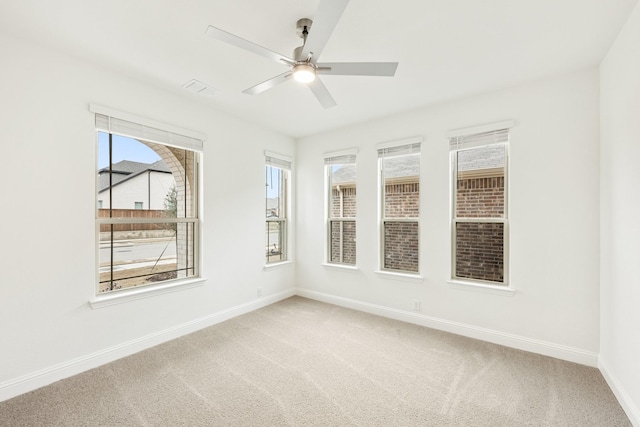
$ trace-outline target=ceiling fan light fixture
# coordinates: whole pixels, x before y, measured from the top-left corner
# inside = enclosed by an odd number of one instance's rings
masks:
[[[296,81],[306,84],[314,81],[316,76],[316,69],[311,65],[307,63],[302,64],[298,64],[294,66],[293,71],[293,76]]]

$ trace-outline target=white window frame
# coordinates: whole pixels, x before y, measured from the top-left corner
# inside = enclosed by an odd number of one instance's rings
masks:
[[[183,278],[161,281],[140,287],[133,287],[111,292],[104,294],[98,292],[100,261],[99,257],[100,233],[100,224],[158,223],[157,219],[138,218],[134,219],[108,218],[99,218],[96,211],[96,281],[95,296],[89,301],[92,308],[98,308],[182,289],[186,289],[204,283],[200,273],[201,257],[201,232],[202,186],[200,170],[201,166],[203,146],[206,138],[203,134],[150,119],[138,116],[95,104],[89,104],[89,111],[95,114],[95,124],[96,136],[101,132],[128,137],[176,148],[185,149],[196,153],[197,162],[194,166],[194,181],[191,195],[194,199],[193,215],[185,218],[163,218],[162,223],[188,223],[193,225],[193,275]]]
[[[422,264],[420,249],[421,241],[420,207],[421,203],[421,180],[422,159],[421,144],[423,140],[420,136],[377,144],[376,147],[378,154],[378,205],[379,209],[378,222],[378,238],[379,246],[378,273],[389,274],[397,276],[405,276],[411,278],[421,278]],[[389,154],[396,156],[411,154],[418,154],[420,163],[418,178],[418,185],[420,190],[418,203],[419,209],[418,217],[404,218],[386,218],[385,213],[386,188],[384,175],[383,160]],[[384,240],[385,232],[385,221],[394,222],[408,222],[417,224],[418,242],[418,271],[413,271],[385,268],[385,244]]]
[[[265,172],[267,167],[270,166],[287,171],[287,179],[283,186],[284,196],[284,207],[282,210],[284,217],[272,218],[266,217],[266,208],[265,211],[265,225],[271,222],[280,222],[285,225],[281,227],[280,248],[280,252],[284,255],[283,259],[275,261],[269,261],[266,253],[264,266],[268,268],[291,262],[291,239],[290,235],[291,219],[292,193],[291,188],[293,177],[293,162],[291,158],[287,156],[269,151],[265,151]],[[267,201],[266,192],[265,193],[265,209]]]
[[[333,266],[337,266],[349,268],[356,268],[358,259],[357,254],[357,242],[356,245],[356,262],[352,264],[344,261],[343,252],[343,232],[342,225],[345,221],[354,222],[357,231],[357,201],[356,204],[356,216],[352,217],[344,217],[342,214],[337,217],[332,216],[332,191],[333,185],[331,179],[331,167],[335,164],[353,164],[356,168],[356,190],[357,188],[357,169],[356,162],[358,149],[350,149],[336,152],[326,153],[324,155],[325,189],[325,228],[326,232],[325,245],[325,264]],[[340,261],[331,261],[332,239],[332,222],[341,222],[340,241]]]
[[[509,162],[510,129],[516,124],[511,120],[496,123],[450,131],[447,135],[449,139],[450,157],[450,224],[451,246],[450,278],[449,283],[457,287],[474,287],[480,291],[490,292],[494,290],[511,294],[513,290],[510,283],[509,264]],[[457,199],[458,153],[497,145],[504,146],[504,212],[502,217],[457,217]],[[456,273],[457,245],[456,226],[460,223],[484,223],[503,224],[503,281],[499,282],[465,277],[458,277]]]

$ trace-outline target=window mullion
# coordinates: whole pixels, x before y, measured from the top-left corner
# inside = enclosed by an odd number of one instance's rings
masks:
[[[136,224],[177,223],[193,223],[197,222],[198,218],[180,218],[169,217],[165,218],[98,218],[97,220],[98,224]]]
[[[452,220],[456,223],[505,223],[507,219],[500,217],[459,217]]]
[[[386,205],[386,180],[384,166],[384,154],[379,160],[379,171],[380,181],[379,186],[380,198],[379,215],[381,219],[379,226],[379,264],[381,269],[383,269],[385,265],[386,242],[385,239],[385,227]]]
[[[339,225],[340,223],[339,238],[339,259],[340,263],[343,263],[344,257],[344,222],[340,220]]]
[[[111,219],[113,212],[113,195],[111,190],[113,187],[113,134],[109,131],[109,138],[108,143],[109,147],[109,157],[108,161],[109,165],[109,216]],[[109,289],[113,292],[114,284],[114,271],[113,267],[114,253],[114,229],[113,225],[110,225],[110,274]]]

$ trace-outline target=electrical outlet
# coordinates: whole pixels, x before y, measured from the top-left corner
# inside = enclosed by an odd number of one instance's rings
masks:
[[[420,311],[421,309],[421,301],[416,299],[417,300],[413,300],[413,309],[416,311]]]
[[[260,297],[262,296],[262,288],[257,288],[257,296]]]

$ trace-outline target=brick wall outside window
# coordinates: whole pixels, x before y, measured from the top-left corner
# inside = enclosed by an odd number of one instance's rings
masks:
[[[457,179],[457,200],[456,198],[457,217],[503,217],[504,213],[504,176],[496,177],[464,179]]]
[[[419,241],[418,222],[403,222],[385,221],[384,228],[384,268],[404,271],[419,272],[419,254],[418,247]]]
[[[504,223],[497,223],[457,222],[456,227],[456,233],[455,276],[462,278],[468,278],[502,283],[504,279]],[[504,177],[483,177],[468,179],[459,179],[457,183],[457,190],[456,205],[458,218],[499,218],[504,216]]]
[[[500,282],[504,281],[504,225],[500,223],[458,223],[456,231],[456,277]],[[504,177],[485,177],[457,180],[457,213],[459,218],[504,217]],[[418,224],[414,222],[396,222],[386,220],[384,230],[384,268],[397,270],[417,272],[419,264],[418,245],[419,241]],[[419,216],[419,183],[404,183],[402,184],[390,184],[385,187],[385,217],[390,218],[414,218]],[[355,264],[355,221],[343,221],[343,263]],[[355,217],[356,189],[352,187],[342,188],[343,206],[343,217]],[[339,262],[340,226],[339,221],[332,221],[331,226],[331,242],[330,262]],[[340,217],[340,194],[335,188],[332,192],[332,217]]]
[[[329,261],[335,263],[340,263],[354,265],[356,264],[356,221],[334,221],[330,220],[330,234],[331,232]],[[334,188],[331,193],[331,218],[355,218],[356,214],[356,187],[341,187],[341,192]],[[340,261],[340,246],[342,244],[342,261]],[[341,196],[342,192],[342,217],[340,213]],[[342,222],[342,243],[340,237],[341,236],[341,224]]]
[[[407,183],[405,184],[389,184],[385,186],[385,218],[417,218],[419,215],[419,183]]]
[[[342,193],[343,205],[343,213],[342,217],[346,217],[347,218],[356,216],[356,187],[347,187],[345,188],[341,188]],[[331,216],[335,218],[340,218],[340,193],[335,187],[332,191],[332,200],[331,207],[332,209]]]
[[[342,223],[342,251],[343,256],[342,263],[354,265],[356,264],[356,225],[355,221],[331,221],[331,237],[330,262],[340,263],[340,228]]]
[[[462,278],[468,278],[498,282],[504,282],[504,249],[503,244],[504,224],[500,223],[456,223],[456,276]]]
[[[419,218],[419,183],[403,183],[401,184],[386,184],[385,189],[385,206],[384,241],[383,268],[387,269],[414,272],[419,272],[419,241],[418,222],[405,222],[393,221],[393,218]]]
[[[418,226],[417,222],[400,222],[386,221],[385,226],[384,241],[385,239],[384,268],[405,271],[418,272],[419,260],[418,242],[419,242]],[[419,214],[419,183],[403,183],[401,184],[390,184],[385,187],[385,217],[390,218],[417,218]],[[343,221],[343,263],[356,265],[356,238],[355,221]],[[356,187],[351,187],[342,187],[343,218],[355,217],[356,211]],[[340,221],[331,221],[331,230],[330,262],[339,262],[340,252]],[[340,192],[333,188],[332,192],[331,217],[340,218]]]

